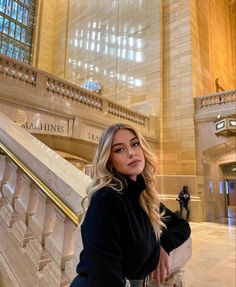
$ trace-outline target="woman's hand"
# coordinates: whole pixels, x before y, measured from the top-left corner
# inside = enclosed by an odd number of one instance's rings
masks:
[[[161,247],[160,250],[160,256],[158,264],[156,269],[153,273],[151,277],[155,278],[158,287],[162,284],[164,284],[166,279],[170,276],[169,272],[169,268],[168,255],[166,251]]]

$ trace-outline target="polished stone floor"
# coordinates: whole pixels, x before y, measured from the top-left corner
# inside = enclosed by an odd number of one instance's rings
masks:
[[[185,281],[186,287],[236,287],[236,258],[235,249],[236,245],[235,236],[236,232],[235,219],[235,210],[233,214],[230,218],[225,218],[225,223],[211,223],[207,222],[201,223],[190,223],[192,230],[193,254],[191,259],[185,267]]]

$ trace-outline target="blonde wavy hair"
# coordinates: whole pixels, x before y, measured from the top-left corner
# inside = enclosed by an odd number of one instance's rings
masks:
[[[85,211],[86,210],[90,202],[92,196],[94,192],[105,186],[111,187],[120,193],[125,187],[126,182],[122,175],[116,176],[117,173],[110,166],[110,159],[112,142],[115,134],[118,130],[123,129],[129,130],[136,136],[143,151],[145,159],[145,166],[142,173],[146,186],[145,190],[141,194],[139,200],[142,207],[148,216],[149,218],[157,238],[160,236],[160,230],[164,225],[161,221],[161,216],[159,212],[159,206],[160,202],[156,188],[156,179],[155,175],[156,169],[156,162],[155,157],[152,153],[148,144],[142,135],[132,127],[126,124],[118,123],[105,129],[102,134],[93,160],[93,170],[92,181],[88,187],[87,191],[87,195],[82,201],[82,205]]]

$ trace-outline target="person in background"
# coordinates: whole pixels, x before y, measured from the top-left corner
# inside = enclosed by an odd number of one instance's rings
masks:
[[[190,199],[190,194],[188,188],[188,186],[183,186],[183,189],[179,192],[178,199],[180,207],[180,215],[182,218],[183,214],[183,209],[186,209],[186,220],[189,221],[190,213],[189,203]]]
[[[83,247],[77,267],[77,275],[69,287],[140,287],[147,286],[147,278],[150,273],[156,278],[156,286],[160,286],[169,276],[168,253],[179,246],[189,238],[191,232],[188,222],[183,219],[160,203],[156,189],[155,176],[156,163],[148,145],[143,136],[131,126],[124,124],[115,124],[105,129],[100,139],[94,159],[92,181],[89,187],[87,196],[83,199],[82,204],[86,211],[81,228]]]

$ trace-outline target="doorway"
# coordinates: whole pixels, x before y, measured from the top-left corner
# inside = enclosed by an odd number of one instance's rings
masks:
[[[234,163],[228,163],[221,166],[224,176],[224,184],[225,204],[225,211],[227,219],[229,224],[235,225],[236,217],[236,162],[232,162]]]

